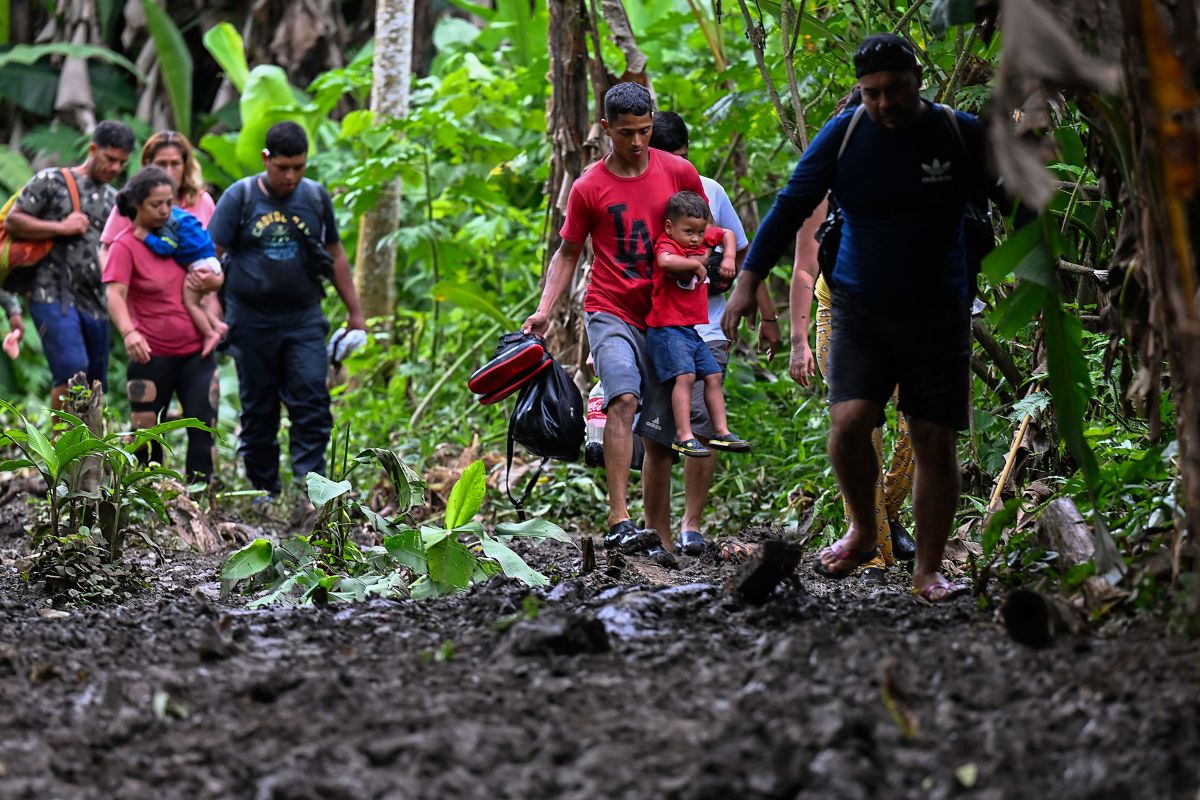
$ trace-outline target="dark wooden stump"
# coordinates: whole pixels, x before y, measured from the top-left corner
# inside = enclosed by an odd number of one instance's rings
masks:
[[[726,583],[726,588],[749,603],[757,605],[765,602],[780,583],[794,574],[802,556],[802,550],[797,544],[774,539],[763,542],[750,557]]]

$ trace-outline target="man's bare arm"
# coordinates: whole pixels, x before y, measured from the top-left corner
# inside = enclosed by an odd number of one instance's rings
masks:
[[[526,319],[522,326],[522,330],[541,336],[545,334],[549,324],[549,316],[561,296],[568,288],[577,266],[582,249],[582,244],[563,240],[550,262],[540,302],[536,311]]]

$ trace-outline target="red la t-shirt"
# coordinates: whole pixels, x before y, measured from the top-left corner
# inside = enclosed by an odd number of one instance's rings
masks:
[[[672,194],[686,189],[705,196],[698,174],[689,161],[660,150],[650,149],[648,167],[642,175],[632,178],[619,177],[610,172],[602,160],[587,171],[571,187],[565,220],[559,235],[565,240],[581,245],[591,235],[594,259],[584,304],[585,312],[608,312],[643,330],[650,310],[654,241],[662,232],[667,202]]]
[[[653,277],[652,304],[646,324],[650,327],[691,326],[708,322],[708,291],[704,285],[692,282],[693,275],[685,279],[691,288],[685,288],[679,284],[685,277],[656,268]],[[664,232],[655,240],[654,251],[656,256],[663,252],[685,257],[706,255],[707,248],[723,244],[724,229],[716,226],[708,226],[705,231],[703,246],[688,248],[680,246]]]
[[[104,283],[122,283],[128,287],[127,304],[133,323],[149,344],[153,355],[177,356],[190,355],[202,349],[202,339],[183,304],[183,285],[188,271],[172,259],[157,256],[129,230],[119,235],[111,245],[103,276]]]

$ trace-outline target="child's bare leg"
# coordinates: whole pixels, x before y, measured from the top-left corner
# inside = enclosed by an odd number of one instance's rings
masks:
[[[183,291],[185,307],[203,341],[201,353],[201,357],[206,357],[220,341],[221,335],[212,325],[208,312],[203,306],[203,294],[185,287]]]
[[[695,375],[690,372],[676,376],[674,380],[671,397],[672,412],[675,420],[676,434],[676,439],[681,442],[694,438],[690,423],[691,407],[691,394],[695,379]]]
[[[208,316],[211,326],[223,337],[228,331],[228,325],[222,320],[222,310],[215,292],[209,292],[202,297],[202,305]]]
[[[690,423],[691,407],[691,394],[695,379],[695,375],[690,372],[676,376],[674,380],[671,397],[672,412],[675,420],[676,434],[676,440],[682,442],[694,438]]]
[[[724,436],[730,433],[727,422],[727,413],[723,393],[721,373],[717,372],[703,377],[705,402],[717,436]]]

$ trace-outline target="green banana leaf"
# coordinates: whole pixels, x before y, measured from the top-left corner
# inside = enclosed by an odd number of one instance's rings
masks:
[[[147,18],[147,24],[158,55],[160,69],[177,129],[186,135],[190,134],[191,118],[193,65],[189,50],[179,30],[164,9],[150,0],[140,0]]]

